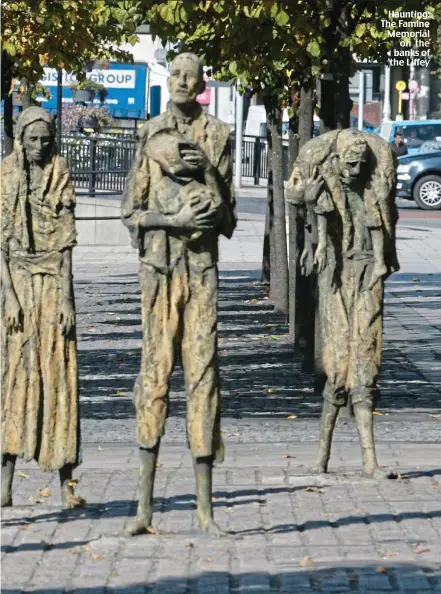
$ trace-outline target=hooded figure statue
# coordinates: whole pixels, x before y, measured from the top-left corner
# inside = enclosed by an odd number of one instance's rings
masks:
[[[64,508],[83,506],[85,500],[75,495],[72,483],[72,470],[79,462],[80,433],[79,429],[77,355],[72,277],[72,248],[77,244],[74,218],[75,196],[65,160],[56,153],[54,120],[43,108],[31,107],[21,113],[18,119],[13,152],[2,162],[1,235],[2,280],[2,387],[1,416],[2,462],[2,506],[12,505],[11,489],[16,456],[29,460],[35,459],[43,471],[60,470]]]

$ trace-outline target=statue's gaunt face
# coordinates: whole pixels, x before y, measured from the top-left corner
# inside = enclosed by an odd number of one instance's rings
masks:
[[[366,161],[367,157],[366,153],[367,151],[366,147],[357,147],[357,150],[350,150],[340,158],[340,167],[343,178],[347,180],[353,180],[361,175],[363,168],[363,166]]]
[[[199,65],[193,60],[186,58],[181,58],[178,56],[172,63],[168,85],[169,90],[172,102],[178,104],[188,104],[194,102],[197,96],[205,90],[205,83],[202,78]]]
[[[28,161],[36,163],[43,163],[50,157],[53,141],[53,135],[47,123],[40,121],[42,122],[36,122],[26,127],[23,136],[23,145]]]

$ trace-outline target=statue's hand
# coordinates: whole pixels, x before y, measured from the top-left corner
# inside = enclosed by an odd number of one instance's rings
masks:
[[[7,326],[9,332],[17,332],[23,330],[23,312],[19,302],[13,289],[9,289],[5,295],[5,311]]]
[[[313,256],[312,249],[305,248],[302,253],[300,260],[300,267],[302,275],[308,277],[312,273],[313,269]]]
[[[324,184],[324,180],[318,168],[315,167],[313,173],[306,182],[305,188],[304,199],[306,203],[316,202],[322,191]]]
[[[208,170],[213,168],[212,164],[205,152],[202,150],[200,146],[195,143],[189,143],[184,144],[180,152],[182,159],[192,168]]]
[[[63,297],[61,306],[60,319],[60,323],[62,327],[63,334],[68,335],[74,327],[75,323],[75,315],[73,303],[71,299],[67,297]]]
[[[370,290],[374,287],[378,280],[386,276],[388,272],[387,266],[383,263],[375,263],[373,267],[369,282],[367,288]]]
[[[314,264],[317,268],[317,273],[321,273],[325,268],[327,264],[327,255],[326,246],[321,246],[319,245],[316,250],[314,257]]]

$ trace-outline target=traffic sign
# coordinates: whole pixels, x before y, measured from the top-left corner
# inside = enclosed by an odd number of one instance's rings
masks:
[[[397,90],[401,92],[405,90],[407,85],[406,86],[406,82],[401,80],[402,81],[398,81],[395,86]]]

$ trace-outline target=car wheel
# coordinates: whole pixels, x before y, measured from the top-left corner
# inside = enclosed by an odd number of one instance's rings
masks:
[[[414,187],[413,194],[414,199],[420,208],[427,210],[436,210],[441,209],[441,176],[435,175],[426,175],[417,181]]]

